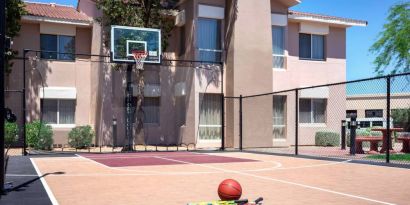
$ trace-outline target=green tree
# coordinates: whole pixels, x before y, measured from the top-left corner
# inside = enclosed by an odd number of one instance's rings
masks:
[[[173,11],[172,8],[175,4],[177,0],[98,0],[96,6],[102,11],[103,15],[101,18],[97,19],[103,27],[105,45],[107,49],[109,45],[110,34],[109,30],[111,25],[118,25],[161,29],[162,49],[165,50],[168,45],[168,40],[174,25],[174,21],[170,16]],[[136,70],[136,83],[138,84],[140,92],[136,96],[135,108],[136,112],[136,143],[140,144],[144,143],[143,136],[143,120],[144,112],[142,106],[144,98],[144,75],[143,70]],[[122,65],[117,65],[115,68]]]
[[[7,1],[6,6],[6,36],[12,40],[14,37],[18,36],[19,32],[21,28],[21,17],[27,13],[24,2],[21,0],[5,0]],[[7,49],[5,55],[6,63],[6,67],[5,71],[6,73],[10,73],[11,72],[11,68],[13,65],[12,60],[17,56],[18,52],[18,51],[11,49]]]
[[[379,35],[378,40],[370,47],[370,52],[376,54],[376,57],[373,63],[375,64],[375,72],[381,75],[385,73],[389,66],[392,66],[391,70],[391,74],[406,72],[410,72],[410,2],[406,1],[395,5],[390,8],[388,17],[387,18],[387,23],[383,27],[383,31]]]

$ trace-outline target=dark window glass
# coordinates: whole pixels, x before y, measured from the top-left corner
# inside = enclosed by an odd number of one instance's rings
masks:
[[[324,60],[324,36],[322,35],[312,35],[312,59]]]
[[[311,57],[311,36],[310,34],[306,34],[300,33],[299,36],[299,57],[301,58],[310,59]]]
[[[52,52],[42,52],[41,54],[41,58],[48,59],[57,59],[57,36],[55,35],[41,34],[40,37],[40,47],[42,51],[54,51]]]
[[[353,114],[357,116],[357,110],[347,110],[346,113],[346,118],[351,118],[352,113]]]
[[[382,109],[379,109],[375,110],[365,110],[365,117],[368,118],[379,118],[383,117],[383,111]]]
[[[185,53],[186,46],[185,41],[186,41],[185,36],[185,26],[182,26],[180,29],[180,50],[179,55],[184,55]]]
[[[359,122],[360,127],[362,128],[366,128],[370,127],[370,122],[368,121],[361,121],[363,122]]]
[[[159,116],[160,112],[160,98],[158,97],[145,97],[143,102],[144,118],[144,123],[152,123],[159,124],[160,122]]]
[[[44,122],[51,124],[56,124],[58,123],[57,119],[58,101],[59,100],[44,99],[43,101],[42,99],[43,118]]]
[[[383,127],[383,122],[381,121],[374,121],[373,123],[372,121],[372,126],[375,127],[375,126],[379,127]]]
[[[197,39],[197,46],[199,50],[199,56],[200,60],[205,61],[220,61],[222,52],[221,47],[221,24],[220,20],[216,19],[198,18]]]
[[[58,44],[59,53],[75,53],[75,48],[74,43],[75,45],[75,40],[73,36],[58,36],[59,46]],[[59,54],[58,57],[58,59],[63,60],[74,60],[74,55],[72,54]]]
[[[74,60],[74,55],[68,53],[75,53],[75,37],[71,36],[41,34],[40,37],[40,47],[43,52],[41,54],[41,58],[46,59],[71,60]],[[51,52],[45,52],[47,51],[53,51]],[[65,54],[60,54],[63,53]]]

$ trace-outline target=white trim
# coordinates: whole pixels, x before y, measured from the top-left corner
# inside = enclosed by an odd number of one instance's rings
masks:
[[[303,21],[314,22],[330,24],[340,25],[348,27],[355,26],[360,26],[364,27],[368,25],[365,23],[355,23],[346,21],[338,20],[329,20],[318,18],[313,17],[301,16],[292,14],[288,14],[288,19],[290,19],[298,21]]]
[[[287,22],[288,20],[287,15],[281,14],[272,13],[271,16],[271,25],[274,26],[287,26]]]
[[[59,204],[51,190],[46,181],[42,175],[41,171],[39,169],[31,157],[30,160],[36,172],[38,177],[40,177],[40,180],[50,200],[53,205],[57,205]]]
[[[224,19],[224,8],[222,7],[212,6],[200,4],[198,6],[198,17],[206,18],[219,19]]]
[[[71,20],[62,19],[46,17],[33,16],[29,15],[24,15],[26,16],[22,16],[22,20],[30,21],[43,22],[53,23],[62,24],[72,25],[83,26],[87,26],[87,27],[92,25],[92,22],[90,21]]]
[[[74,87],[40,87],[40,91],[39,95],[41,99],[76,99],[76,93],[77,95],[76,88]],[[43,94],[43,90],[44,88],[44,92]]]
[[[322,127],[320,128],[324,127],[327,127],[326,123],[299,123],[300,127]]]
[[[328,24],[323,24],[308,22],[301,22],[299,28],[299,32],[302,33],[310,34],[323,35],[328,35],[330,31],[329,26]]]
[[[215,128],[219,128],[223,126],[220,125],[199,125],[199,127],[204,127]]]
[[[111,59],[114,62],[134,62],[134,60],[132,59],[116,59],[113,54],[115,52],[114,47],[114,38],[113,33],[114,35],[114,29],[123,29],[134,30],[149,31],[156,32],[158,35],[158,43],[159,41],[158,54],[159,58],[158,61],[154,61],[146,60],[142,61],[145,63],[153,63],[157,64],[161,63],[161,55],[162,50],[161,37],[161,30],[159,29],[147,28],[143,28],[126,26],[112,25],[111,28],[111,39],[110,50],[112,54]]]
[[[221,143],[221,139],[207,139],[209,140],[205,139],[198,139],[197,145],[198,144],[205,144],[209,143],[207,144]]]
[[[49,125],[53,128],[75,128],[76,126],[76,124],[47,124]]]

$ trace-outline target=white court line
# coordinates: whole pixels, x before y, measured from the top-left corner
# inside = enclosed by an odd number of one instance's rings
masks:
[[[38,176],[39,178],[40,176],[40,180],[49,198],[53,205],[58,205],[58,203],[56,199],[48,185],[45,179],[43,178],[45,177],[41,177],[42,175],[42,174],[35,163],[31,157],[30,160],[31,161],[34,168]]]
[[[392,205],[396,205],[393,203],[391,203],[373,199],[356,195],[349,194],[328,189],[312,186],[283,180],[267,177],[257,175],[249,173],[247,173],[239,171],[229,170],[212,166],[203,164],[199,164],[178,160],[170,159],[162,157],[157,157],[166,160],[168,160],[182,163],[191,164],[204,167],[221,171],[228,173],[234,173],[242,175],[249,176],[256,178],[272,181],[293,185],[306,188],[325,192],[349,197],[363,200],[381,204]]]

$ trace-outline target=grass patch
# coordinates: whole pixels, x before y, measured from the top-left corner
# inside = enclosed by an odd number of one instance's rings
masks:
[[[390,156],[390,160],[406,161],[410,161],[410,154],[391,154]],[[385,159],[386,157],[386,155],[384,154],[382,155],[370,155],[365,158],[374,159]]]

